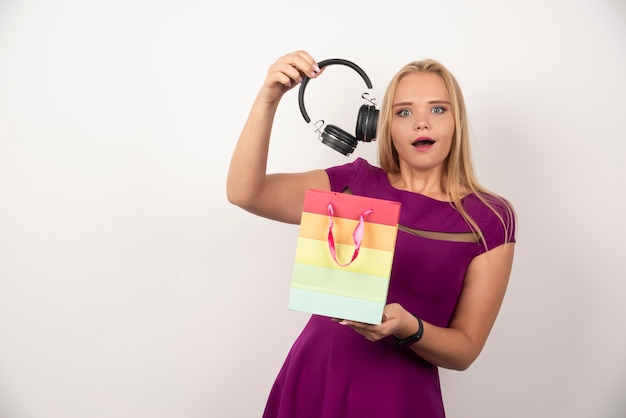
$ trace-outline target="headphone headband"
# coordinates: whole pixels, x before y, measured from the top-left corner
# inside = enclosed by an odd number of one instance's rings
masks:
[[[317,64],[320,69],[330,65],[342,65],[350,67],[358,73],[364,81],[368,89],[372,90],[373,86],[369,78],[362,68],[350,61],[338,58],[334,58],[321,61]],[[307,85],[310,79],[308,76],[304,76],[300,86],[298,97],[300,111],[303,117],[308,124],[311,120],[305,108],[304,101],[304,93]],[[368,100],[373,101],[373,98]]]

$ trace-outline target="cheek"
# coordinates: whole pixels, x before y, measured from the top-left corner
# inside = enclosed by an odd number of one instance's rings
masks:
[[[410,131],[410,124],[404,119],[395,119],[391,122],[390,129],[390,133],[392,138],[400,138],[404,135],[406,135],[407,129]]]
[[[455,131],[455,128],[454,121],[451,117],[443,126],[442,135],[444,139],[450,142],[451,142]]]
[[[390,142],[393,149],[397,151],[398,147],[398,143],[395,136],[394,137],[393,133],[392,131]]]
[[[453,136],[454,130],[450,130],[450,136],[446,138],[445,144],[445,148],[443,148],[443,152],[445,153],[447,159],[448,158],[449,158],[452,152],[453,144]]]
[[[396,124],[392,124],[390,127],[390,132],[389,130],[391,141],[395,146],[397,139],[398,137],[399,139],[399,135],[398,131],[397,126]]]

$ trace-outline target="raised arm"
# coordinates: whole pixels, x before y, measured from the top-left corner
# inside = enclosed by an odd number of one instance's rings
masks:
[[[268,218],[290,223],[299,223],[305,191],[311,188],[330,190],[329,180],[324,170],[318,170],[296,173],[267,174],[267,160],[272,127],[278,104],[285,93],[301,82],[304,74],[313,78],[322,73],[318,67],[316,62],[306,51],[298,51],[283,56],[270,66],[265,80],[255,99],[232,156],[227,179],[227,197],[230,202],[252,213]]]

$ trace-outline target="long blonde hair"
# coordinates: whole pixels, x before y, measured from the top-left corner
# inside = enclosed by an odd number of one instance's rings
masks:
[[[504,228],[506,242],[510,241],[509,233],[515,216],[512,206],[504,199],[480,185],[475,174],[470,153],[469,132],[465,103],[459,84],[449,70],[436,60],[430,59],[411,62],[403,67],[392,79],[386,91],[380,111],[377,139],[379,146],[379,161],[381,168],[388,173],[395,174],[400,173],[400,166],[399,157],[392,140],[391,133],[392,108],[398,83],[407,75],[418,72],[424,72],[435,73],[443,79],[449,95],[455,127],[450,152],[445,162],[445,182],[443,186],[450,202],[459,212],[482,242],[486,245],[483,234],[479,227],[462,205],[462,193],[468,191],[475,194],[480,200],[496,214]],[[495,208],[504,209],[504,214],[500,211]]]

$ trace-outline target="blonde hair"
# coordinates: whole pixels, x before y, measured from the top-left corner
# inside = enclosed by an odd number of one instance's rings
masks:
[[[515,216],[512,206],[503,198],[491,192],[480,185],[475,174],[470,153],[469,132],[465,103],[459,84],[449,70],[436,60],[430,59],[411,62],[403,67],[392,79],[386,91],[380,111],[377,139],[379,146],[379,160],[381,168],[388,173],[395,174],[400,173],[400,166],[399,157],[392,140],[391,135],[392,108],[397,87],[401,80],[407,75],[419,72],[427,72],[439,75],[443,80],[449,94],[451,109],[455,126],[450,153],[445,161],[444,174],[445,182],[443,186],[450,202],[460,213],[474,232],[485,245],[483,234],[479,227],[462,205],[462,193],[466,191],[473,193],[488,207],[494,212],[502,224],[505,232],[505,241],[509,242],[511,238],[509,233]]]

